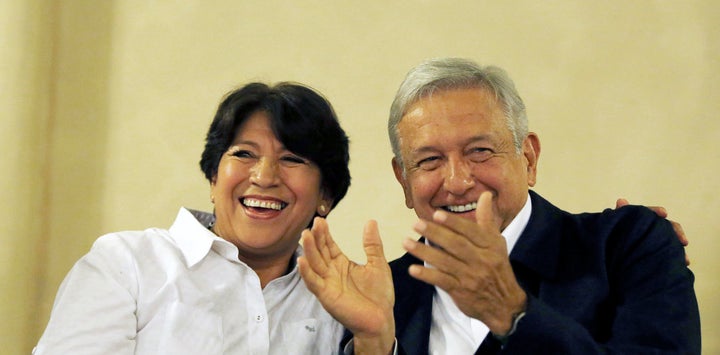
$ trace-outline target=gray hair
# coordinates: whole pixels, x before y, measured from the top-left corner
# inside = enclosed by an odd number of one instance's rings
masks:
[[[397,127],[409,107],[418,101],[431,95],[435,92],[455,89],[474,88],[484,89],[495,95],[502,107],[506,119],[506,123],[513,136],[514,145],[518,154],[522,153],[522,144],[528,133],[528,122],[523,101],[516,89],[514,83],[503,69],[493,66],[487,66],[483,67],[470,60],[458,58],[443,58],[428,60],[418,65],[409,72],[399,88],[391,107],[388,125],[388,131],[393,153],[398,164],[403,165],[400,153],[400,139]]]

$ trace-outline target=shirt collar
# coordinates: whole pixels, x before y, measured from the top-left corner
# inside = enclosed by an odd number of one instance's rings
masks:
[[[512,251],[517,241],[529,222],[532,211],[532,205],[531,200],[528,194],[525,204],[520,211],[511,222],[501,233],[506,240],[508,255]]]
[[[237,258],[238,249],[233,244],[219,237],[212,232],[209,227],[215,220],[214,215],[210,213],[181,207],[175,221],[169,230],[171,238],[175,241],[177,245],[184,257],[188,267],[192,267],[204,258],[215,245],[215,251],[219,254],[230,260],[241,262]],[[299,244],[289,264],[290,272],[287,274],[291,275],[296,272],[297,267],[296,262],[296,258],[303,255],[303,249]]]
[[[212,214],[205,212],[187,209],[183,207],[179,210],[177,217],[169,230],[171,238],[175,241],[177,245],[184,257],[188,267],[192,267],[206,256],[211,248],[214,242],[222,239],[218,237],[208,229],[210,222],[214,220]]]

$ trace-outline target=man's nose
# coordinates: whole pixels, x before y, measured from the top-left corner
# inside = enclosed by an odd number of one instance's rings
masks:
[[[259,159],[255,165],[251,168],[250,181],[253,184],[263,187],[270,187],[278,184],[279,176],[278,164],[275,160],[263,157]]]
[[[462,195],[473,187],[475,186],[475,180],[471,170],[467,163],[461,160],[450,159],[446,168],[444,183],[445,190],[454,195]]]

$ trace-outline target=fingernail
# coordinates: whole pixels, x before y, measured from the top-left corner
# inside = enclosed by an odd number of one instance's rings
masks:
[[[403,239],[402,245],[404,248],[405,249],[409,251],[409,250],[414,249],[415,245],[415,241],[412,240],[408,238],[407,237],[404,241]]]
[[[420,267],[417,265],[412,265],[408,268],[408,272],[411,276],[415,276],[419,275],[420,271]]]
[[[443,211],[439,210],[436,210],[433,215],[433,219],[438,222],[445,222],[447,218],[447,213]]]
[[[419,220],[415,223],[414,228],[414,230],[420,233],[422,233],[426,230],[427,226],[427,225],[423,220]]]

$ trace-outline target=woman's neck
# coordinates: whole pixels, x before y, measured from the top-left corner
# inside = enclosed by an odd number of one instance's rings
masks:
[[[275,258],[266,256],[256,257],[255,258],[244,255],[239,255],[239,259],[252,268],[259,278],[262,290],[267,284],[273,280],[289,273],[295,265],[294,253],[284,256]]]

